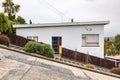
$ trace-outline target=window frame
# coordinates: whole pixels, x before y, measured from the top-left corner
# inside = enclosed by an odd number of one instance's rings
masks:
[[[82,34],[81,39],[82,43],[81,41],[82,44],[80,45],[83,47],[99,47],[100,46],[99,35],[100,34]],[[91,36],[95,36],[99,39],[98,40],[96,39],[98,41],[89,41],[91,42],[87,41],[88,35],[90,37]],[[84,42],[84,40],[85,40],[85,41]],[[91,45],[90,46],[90,44],[91,44]],[[95,46],[95,44],[96,44],[96,45]]]
[[[30,39],[38,42],[38,36],[27,36],[27,39]]]

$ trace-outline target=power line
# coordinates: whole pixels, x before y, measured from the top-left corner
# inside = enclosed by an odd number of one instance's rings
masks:
[[[38,2],[46,7],[52,11],[60,16],[61,16],[61,20],[63,23],[63,17],[65,17],[69,19],[71,18],[68,17],[63,13],[53,6],[46,1],[44,0],[39,1],[41,0],[37,0]]]
[[[44,2],[49,6],[56,11],[61,15],[65,15],[63,13],[50,4],[44,0],[41,0]]]
[[[57,14],[60,15],[55,11],[53,11],[53,9],[48,6],[44,3],[39,0],[38,1],[39,3],[48,8]]]

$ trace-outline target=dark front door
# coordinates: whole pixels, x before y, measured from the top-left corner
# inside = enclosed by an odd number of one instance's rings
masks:
[[[59,48],[62,44],[62,37],[58,36],[53,36],[52,39],[52,46],[55,52],[55,54],[59,54],[59,49],[61,48]]]

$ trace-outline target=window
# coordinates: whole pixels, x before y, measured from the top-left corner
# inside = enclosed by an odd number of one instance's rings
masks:
[[[99,45],[99,34],[82,34],[82,46],[87,47],[98,47]]]
[[[30,40],[38,41],[38,36],[27,36],[27,39],[32,39]]]

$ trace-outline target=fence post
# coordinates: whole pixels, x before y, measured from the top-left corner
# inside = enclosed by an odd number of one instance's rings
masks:
[[[92,63],[91,56],[90,58],[89,51],[87,51],[86,58],[86,63]]]
[[[76,54],[74,56],[74,60],[76,60],[77,52],[77,48],[75,48],[75,50],[74,54]]]
[[[86,58],[85,62],[86,60],[86,64],[89,63],[88,56],[89,52],[87,50]]]

